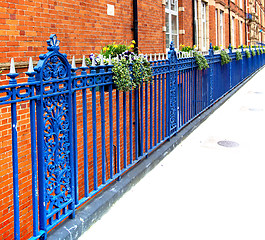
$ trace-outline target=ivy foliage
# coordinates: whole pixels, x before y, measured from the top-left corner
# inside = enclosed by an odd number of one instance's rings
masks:
[[[257,55],[260,55],[260,49],[255,50],[257,51]]]
[[[221,65],[223,65],[227,64],[232,61],[231,57],[229,55],[225,50],[221,50],[221,54],[220,52],[221,58]]]
[[[131,90],[140,86],[144,82],[151,82],[152,80],[152,69],[150,64],[147,60],[146,58],[136,56],[131,63],[128,59],[124,58],[120,60],[115,59],[113,63],[113,67],[112,69],[113,75],[113,79],[117,89],[120,91],[124,91],[125,92]]]
[[[251,58],[251,54],[250,54],[249,50],[247,50],[245,51],[246,55],[246,58]]]
[[[133,52],[134,48],[135,41],[133,40],[129,46],[122,44],[118,44],[112,43],[114,44],[104,46],[101,51],[101,56],[96,56],[92,53],[86,60],[88,65],[92,65],[93,58],[96,66],[100,65],[101,59],[103,57],[104,64],[108,65],[111,57],[111,64],[113,65],[112,69],[113,75],[113,80],[116,88],[120,91],[126,92],[138,87],[144,82],[152,82],[152,68],[150,63],[145,57],[141,57],[137,55]]]
[[[132,89],[132,83],[130,67],[129,63],[126,59],[122,59],[119,61],[116,59],[115,61],[114,59],[112,71],[113,73],[113,80],[118,90],[123,91],[128,91]]]
[[[238,49],[236,52],[236,59],[237,61],[242,60],[242,55],[240,51]]]
[[[194,54],[195,60],[198,66],[198,69],[201,70],[209,68],[209,66],[206,58],[201,54],[197,52],[194,52]]]
[[[253,48],[251,51],[252,56],[254,57],[256,54],[255,50]]]

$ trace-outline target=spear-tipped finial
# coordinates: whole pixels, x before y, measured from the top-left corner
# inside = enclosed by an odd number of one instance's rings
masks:
[[[28,72],[30,73],[34,72],[33,65],[32,57],[30,57],[29,62]]]
[[[75,57],[76,56],[73,56],[72,61],[72,63],[71,68],[74,69],[76,68]]]
[[[11,59],[10,72],[6,75],[10,78],[9,83],[10,84],[15,84],[17,83],[16,78],[16,77],[20,74],[16,73],[15,67],[14,60],[12,57]]]
[[[82,67],[84,67],[84,68],[88,66],[86,66],[85,55],[83,55],[82,63]]]
[[[92,66],[96,66],[95,61],[95,57],[93,55],[92,57]]]
[[[11,58],[10,72],[9,73],[11,74],[16,73],[14,61],[14,58]]]

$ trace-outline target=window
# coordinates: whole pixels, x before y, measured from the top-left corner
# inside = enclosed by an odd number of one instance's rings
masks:
[[[223,11],[220,11],[220,46],[224,47],[223,46],[224,44],[223,41]]]
[[[205,50],[206,50],[206,35],[207,37],[206,33],[207,35],[206,30],[206,3],[204,2],[203,1],[201,7],[202,7],[201,11],[202,27],[202,49]]]
[[[241,20],[240,22],[239,31],[240,41],[240,45],[244,44],[243,43],[243,24]]]
[[[242,0],[239,0],[239,6],[242,10]]]
[[[235,46],[235,38],[234,25],[235,19],[236,18],[232,17],[231,24],[231,42],[232,46]]]
[[[178,1],[176,0],[166,0],[166,10],[165,8],[166,15],[165,13],[166,19],[166,48],[169,48],[170,46],[171,41],[173,41],[175,48],[178,48],[178,6]]]
[[[196,46],[200,45],[198,43],[198,19],[197,10],[198,12],[197,5],[197,1],[195,0],[194,3],[194,23],[195,31],[194,29],[195,35],[195,44]]]
[[[216,32],[216,46],[218,46],[218,11],[216,8],[215,13],[215,20],[216,30],[215,28]]]

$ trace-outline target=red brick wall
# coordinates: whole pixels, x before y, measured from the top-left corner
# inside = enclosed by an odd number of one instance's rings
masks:
[[[10,57],[15,57],[15,62],[27,61],[29,56],[33,56],[33,60],[38,60],[38,55],[46,51],[46,41],[52,33],[56,33],[62,44],[61,51],[69,55],[76,55],[77,58],[89,53],[99,51],[103,45],[114,42],[119,43],[129,43],[133,38],[133,34],[132,30],[133,24],[133,0],[104,0],[100,1],[86,0],[57,0],[59,1],[50,0],[46,1],[42,0],[26,0],[24,1],[16,0],[10,1],[0,1],[0,63],[9,62]],[[139,41],[140,50],[149,52],[153,52],[158,48],[160,53],[164,46],[164,39],[162,31],[164,9],[160,0],[150,1],[139,1]],[[107,4],[111,4],[115,6],[115,16],[107,16]]]
[[[212,43],[213,46],[216,45],[216,28],[215,11],[215,7],[211,5],[209,7],[209,43]]]
[[[162,28],[165,24],[165,8],[161,0],[148,0],[144,1],[138,1],[138,11],[139,33],[139,49],[144,53],[160,53],[165,52],[165,34],[162,30]]]
[[[192,1],[188,0],[179,0],[179,8],[182,7],[184,7],[184,11],[179,11],[179,30],[184,30],[185,32],[185,34],[180,34],[179,37],[179,44],[182,45],[180,44],[187,46],[193,46],[193,18]]]

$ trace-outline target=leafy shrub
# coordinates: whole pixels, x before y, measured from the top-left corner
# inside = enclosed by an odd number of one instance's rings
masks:
[[[206,58],[201,54],[197,52],[194,52],[194,54],[195,60],[198,66],[198,69],[201,70],[209,68],[209,66]]]
[[[102,48],[101,53],[101,58],[103,55],[104,64],[108,64],[111,57],[113,58],[111,60],[113,65],[112,69],[113,75],[113,80],[115,85],[118,90],[123,91],[128,91],[138,87],[144,82],[152,82],[152,70],[151,65],[145,57],[140,57],[131,51],[134,47],[134,42],[133,40],[129,46],[121,44],[117,46],[114,42],[112,45],[108,45]],[[100,65],[100,57],[92,54],[86,59],[88,66],[92,64],[93,57],[95,61],[95,65]]]
[[[218,51],[216,50],[220,50],[219,46],[213,46],[213,50]]]
[[[221,65],[227,64],[232,61],[232,60],[228,53],[224,50],[222,50],[220,54],[221,56]]]
[[[250,52],[248,51],[250,50],[246,50],[245,52],[246,54],[246,58],[250,58],[251,56]]]
[[[236,53],[236,59],[237,61],[242,60],[242,56],[241,52],[237,50]]]
[[[182,53],[183,52],[189,52],[195,49],[196,47],[196,45],[193,46],[193,47],[182,45],[180,45]]]
[[[134,49],[134,47],[135,41],[133,40],[130,45],[120,44],[116,44],[115,42],[112,44],[107,45],[102,48],[100,54],[106,57],[108,59],[111,54],[111,57],[116,57],[121,54],[125,52],[125,51],[129,51],[129,50],[133,51]]]

